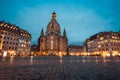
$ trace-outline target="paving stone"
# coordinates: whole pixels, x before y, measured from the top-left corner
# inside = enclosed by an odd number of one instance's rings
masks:
[[[51,56],[47,56],[49,57],[34,57],[32,61],[30,58],[30,57],[23,58],[17,57],[16,56],[11,64],[9,58],[7,58],[3,60],[1,56],[0,59],[0,80],[120,80],[120,57],[116,57],[111,59],[112,58],[107,58],[105,59],[101,57],[73,57],[75,56],[71,57],[67,56],[68,57],[63,57],[61,61],[59,57]]]

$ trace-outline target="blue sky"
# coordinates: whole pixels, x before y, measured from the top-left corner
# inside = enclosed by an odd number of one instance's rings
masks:
[[[18,25],[21,28],[25,29],[31,33],[32,37],[32,44],[37,44],[37,40],[40,35],[40,32],[43,27],[45,33],[47,25],[51,18],[51,14],[54,10],[57,14],[57,20],[59,23],[61,27],[61,32],[63,32],[64,27],[66,30],[69,42],[69,44],[75,44],[80,45],[84,40],[92,35],[97,33],[101,31],[111,31],[109,30],[115,31],[119,31],[120,29],[120,4],[119,6],[120,0],[0,0],[0,20],[3,20],[10,23]]]

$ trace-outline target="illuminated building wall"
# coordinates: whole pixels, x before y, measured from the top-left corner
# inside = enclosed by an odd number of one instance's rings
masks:
[[[69,55],[74,56],[78,56],[82,54],[82,46],[70,45],[68,47],[68,51]]]
[[[95,54],[108,55],[108,56],[112,55],[115,56],[113,55],[118,55],[120,52],[120,32],[115,32],[109,31],[111,32],[101,32],[92,36],[91,37],[87,39],[87,52],[94,53]]]
[[[87,40],[88,42],[87,38],[83,43],[82,48],[83,46],[83,53],[86,53],[87,51]]]
[[[2,56],[3,54],[3,52],[6,51],[7,51],[7,52],[9,56],[22,55],[28,55],[30,53],[30,49],[31,37],[30,33],[28,33],[28,32],[24,30],[19,28],[18,26],[10,24],[11,23],[7,23],[3,21],[0,21],[0,52]]]
[[[39,55],[38,50],[38,46],[36,44],[32,44],[34,45],[31,45],[31,56],[35,56]]]
[[[40,36],[38,40],[39,53],[40,52],[39,54],[42,55],[66,55],[67,54],[68,40],[67,38],[65,28],[62,35],[60,31],[60,26],[56,19],[56,14],[54,11],[52,14],[52,18],[50,22],[48,24],[47,29],[45,34],[42,28]]]

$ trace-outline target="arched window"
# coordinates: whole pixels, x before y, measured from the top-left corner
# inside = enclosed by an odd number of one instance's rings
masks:
[[[53,49],[53,39],[51,42],[51,49]]]

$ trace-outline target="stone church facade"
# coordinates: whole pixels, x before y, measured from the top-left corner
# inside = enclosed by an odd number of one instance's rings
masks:
[[[66,32],[65,28],[62,35],[61,33],[60,26],[56,19],[56,14],[54,11],[52,14],[52,18],[50,22],[48,23],[47,28],[45,34],[42,28],[40,36],[38,40],[39,54],[42,55],[67,55],[68,40],[66,34]]]

